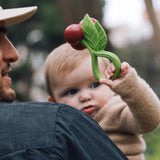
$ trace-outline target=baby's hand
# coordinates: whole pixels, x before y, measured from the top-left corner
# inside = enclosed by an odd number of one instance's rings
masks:
[[[131,69],[130,65],[126,62],[123,62],[121,65],[121,70],[119,76],[114,80],[109,79],[113,76],[115,69],[115,68],[112,62],[111,64],[110,64],[105,72],[105,78],[102,78],[98,81],[102,84],[105,84],[111,87],[115,86],[116,85],[122,81],[130,71]]]

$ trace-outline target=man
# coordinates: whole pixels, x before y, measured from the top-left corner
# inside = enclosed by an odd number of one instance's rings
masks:
[[[8,10],[10,9],[4,10],[3,10],[1,6],[0,8],[0,49],[0,73],[1,71],[0,80],[0,101],[11,102],[14,100],[15,96],[15,92],[10,87],[11,83],[11,79],[8,75],[11,70],[10,62],[11,63],[12,63],[18,60],[18,54],[16,50],[12,44],[7,38],[6,34],[7,30],[6,26],[11,25],[20,22],[26,19],[32,15],[33,14],[34,14],[37,8],[38,7],[29,7],[17,9]]]
[[[0,9],[0,83],[0,153],[0,160],[22,160],[26,159],[39,160],[123,160],[127,159],[124,155],[113,143],[106,135],[96,122],[88,116],[80,111],[69,106],[61,104],[56,104],[44,102],[42,103],[31,102],[25,103],[5,103],[8,102],[12,102],[15,97],[15,93],[11,87],[11,78],[7,75],[11,72],[11,68],[10,64],[18,60],[18,54],[12,43],[8,39],[6,35],[6,26],[18,23],[28,18],[35,13],[37,7],[26,7],[28,8],[4,9]]]

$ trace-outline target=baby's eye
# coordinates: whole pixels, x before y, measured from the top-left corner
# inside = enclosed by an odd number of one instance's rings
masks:
[[[77,93],[77,90],[76,89],[72,89],[68,91],[64,94],[67,95],[73,95]]]
[[[96,88],[101,84],[98,82],[96,82],[92,84],[91,87],[92,88]]]

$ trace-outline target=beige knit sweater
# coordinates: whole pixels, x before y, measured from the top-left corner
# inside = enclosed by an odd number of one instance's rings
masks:
[[[146,150],[146,145],[142,137],[142,135],[153,131],[160,126],[160,101],[156,95],[146,82],[142,79],[136,74],[134,69],[132,72],[128,74],[126,78],[120,83],[111,89],[117,94],[93,117],[97,121],[103,129],[113,141],[122,151],[126,155],[129,160],[145,160],[143,152]]]

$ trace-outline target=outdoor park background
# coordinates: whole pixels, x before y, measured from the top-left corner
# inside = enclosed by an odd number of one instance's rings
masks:
[[[0,5],[4,8],[9,8],[31,6],[38,5],[38,10],[33,17],[22,23],[15,25],[9,27],[8,36],[18,50],[20,58],[18,62],[13,65],[13,71],[11,75],[13,82],[13,87],[17,93],[17,101],[47,101],[47,96],[44,83],[43,68],[44,60],[50,51],[59,45],[65,42],[63,35],[64,30],[68,25],[79,22],[87,12],[92,17],[96,18],[103,26],[108,36],[108,42],[106,48],[106,50],[113,52],[119,56],[121,60],[129,62],[138,71],[139,75],[145,79],[151,86],[160,98],[160,1],[158,0],[101,0],[43,0],[39,1],[35,0],[0,0]],[[145,153],[146,157],[146,160],[160,160],[160,129],[152,133],[144,136],[147,143],[147,149]]]

